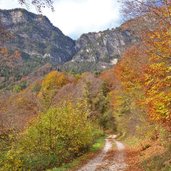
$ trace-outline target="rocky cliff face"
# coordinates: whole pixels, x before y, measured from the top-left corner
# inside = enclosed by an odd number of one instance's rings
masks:
[[[37,15],[29,12],[23,9],[16,9],[12,10],[0,10],[0,15],[1,23],[6,30],[10,31],[10,32],[13,36],[13,38],[5,44],[8,48],[12,49],[16,49],[16,48],[30,56],[38,56],[45,57],[43,58],[49,57],[54,64],[54,62],[60,64],[61,64],[69,60],[71,60],[72,57],[75,52],[75,42],[70,38],[64,35],[58,28],[54,27],[48,19],[48,18],[42,15]]]
[[[84,34],[76,41],[76,50],[77,52],[73,57],[72,61],[69,62],[64,65],[65,68],[68,69],[75,71],[77,70],[82,71],[80,70],[86,71],[86,66],[88,70],[100,70],[105,69],[115,64],[119,58],[126,48],[137,42],[137,38],[133,36],[133,35],[128,29],[126,30],[122,30],[121,28],[117,28],[117,29],[108,30],[96,33],[92,33]]]
[[[90,33],[82,35],[76,42],[76,48],[78,52],[77,53],[74,57],[74,61],[78,61],[78,59],[90,61],[90,62],[99,61],[109,62],[113,59],[114,59],[118,58],[125,49],[126,48],[127,48],[129,44],[132,44],[135,40],[129,31],[122,31],[119,29],[114,29],[110,30],[107,30],[102,32],[96,33]]]

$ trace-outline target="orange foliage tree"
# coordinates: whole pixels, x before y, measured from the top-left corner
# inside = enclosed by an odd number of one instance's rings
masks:
[[[171,68],[170,64],[171,60],[171,52],[170,48],[171,42],[171,34],[170,29],[171,29],[170,25],[163,25],[162,29],[158,29],[157,28],[155,32],[149,32],[147,36],[151,38],[147,40],[145,40],[145,42],[148,48],[146,52],[150,59],[150,64],[148,65],[147,66],[145,74],[144,79],[145,82],[144,87],[146,94],[146,103],[148,108],[148,112],[151,119],[157,121],[157,122],[161,122],[169,128],[171,128]]]
[[[40,91],[38,95],[39,98],[41,102],[43,109],[44,110],[48,109],[51,105],[53,100],[53,98],[57,92],[59,88],[60,88],[68,82],[68,80],[67,76],[63,73],[62,73],[55,71],[51,71],[50,73],[45,76],[42,82],[41,90]]]
[[[142,87],[142,81],[141,76],[143,75],[144,71],[144,66],[147,62],[148,61],[148,57],[144,54],[144,47],[137,44],[126,50],[122,57],[114,68],[101,74],[101,78],[108,82],[111,89],[111,92],[109,93],[109,97],[111,105],[113,109],[113,114],[116,119],[118,127],[119,130],[123,132],[128,132],[132,134],[134,134],[136,130],[136,126],[143,122],[145,117],[145,112],[144,107],[141,102],[144,97],[144,93]]]
[[[141,45],[144,49],[143,54],[138,54],[138,56],[140,55],[142,58],[147,57],[147,63],[145,69],[140,70],[143,74],[139,75],[142,79],[140,86],[144,87],[143,91],[145,92],[144,96],[144,100],[146,107],[146,109],[150,119],[157,122],[157,123],[161,123],[171,130],[171,71],[170,64],[171,60],[170,55],[171,57],[171,52],[170,48],[171,44],[171,5],[170,1],[166,0],[160,1],[148,1],[142,0],[144,1],[134,0],[121,0],[124,2],[123,13],[124,14],[130,17],[140,16],[135,22],[138,28],[139,32],[139,36],[141,40]],[[132,70],[133,65],[129,64],[128,71],[127,69],[126,80],[128,77],[128,75],[131,75],[131,70],[130,72],[129,66]],[[134,87],[134,83],[132,84],[126,81],[128,87]],[[125,73],[122,67],[121,69],[121,73]],[[131,82],[135,79],[132,77],[130,76]],[[139,23],[140,19],[141,18],[143,22]],[[122,74],[122,79],[126,76]],[[141,16],[142,12],[145,15]],[[142,28],[138,25],[143,26]],[[130,56],[132,58],[131,53]],[[124,68],[125,70],[125,63]]]

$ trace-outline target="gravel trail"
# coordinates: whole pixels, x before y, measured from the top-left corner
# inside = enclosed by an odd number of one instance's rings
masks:
[[[123,171],[125,170],[127,166],[125,162],[125,151],[124,153],[125,145],[120,142],[115,140],[116,136],[117,135],[112,135],[107,138],[106,139],[105,145],[101,153],[96,157],[88,162],[88,163],[78,170],[76,171]],[[112,143],[115,143],[117,148],[117,152],[116,150],[113,154],[112,152],[112,157],[108,158],[107,159],[108,153],[110,153],[112,149]]]

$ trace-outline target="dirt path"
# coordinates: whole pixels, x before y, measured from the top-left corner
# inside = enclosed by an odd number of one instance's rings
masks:
[[[95,158],[91,160],[84,166],[80,169],[77,171],[123,171],[125,170],[127,166],[124,160],[125,156],[125,155],[124,151],[125,147],[122,143],[115,140],[116,136],[114,134],[113,136],[109,136],[106,140],[105,146],[104,147],[101,153]],[[115,143],[117,148],[117,150],[113,151],[112,148],[112,144]]]

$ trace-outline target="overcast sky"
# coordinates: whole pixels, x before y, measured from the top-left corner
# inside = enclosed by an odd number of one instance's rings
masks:
[[[120,22],[119,9],[119,3],[115,0],[55,0],[54,7],[55,11],[53,12],[49,9],[47,9],[43,10],[43,15],[46,15],[55,26],[62,30],[63,33],[75,39],[79,37],[81,34],[94,31],[100,31],[118,26],[119,26]],[[20,7],[17,0],[0,0],[0,8],[3,9],[9,9],[13,8]],[[26,9],[32,12],[37,13],[37,12],[33,6],[30,6],[30,7]]]

